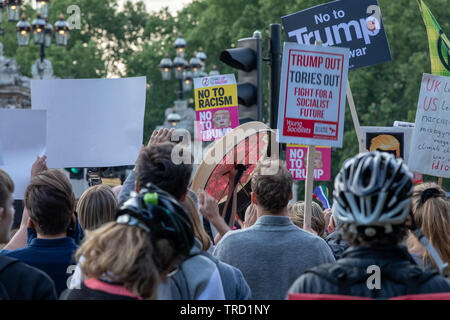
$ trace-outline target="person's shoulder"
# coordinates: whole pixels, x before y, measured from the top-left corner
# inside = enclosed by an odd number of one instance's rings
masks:
[[[46,279],[50,279],[44,272],[34,267],[24,263],[17,259],[9,256],[1,256],[0,259],[3,262],[0,264],[3,264],[5,259],[8,259],[7,264],[8,262],[8,266],[2,271],[6,273],[11,273],[11,275],[16,275],[21,277],[24,276],[30,275],[37,278]]]
[[[252,228],[245,228],[247,229],[242,229],[230,231],[227,232],[219,242],[216,246],[216,247],[221,245],[228,244],[233,244],[233,243],[242,241],[247,238],[251,238],[251,236],[253,232]]]
[[[421,292],[425,293],[444,292],[450,292],[450,279],[444,277],[435,272],[427,277],[427,272],[425,272],[425,276],[429,279],[423,283],[421,290]]]
[[[27,297],[31,297],[34,299],[56,299],[56,295],[53,280],[44,272],[32,266],[26,264],[18,260],[18,259],[6,256],[0,256],[1,282],[5,285],[15,289],[13,290],[16,294],[18,299],[27,299]]]
[[[293,228],[293,237],[295,237],[301,240],[303,245],[304,244],[308,244],[310,246],[319,247],[328,246],[325,240],[322,238],[310,232],[309,232],[297,227],[296,231]]]
[[[288,293],[320,293],[322,288],[325,283],[328,288],[330,281],[329,276],[324,276],[324,274],[327,274],[329,269],[332,265],[330,264],[319,265],[308,270],[299,277],[294,282],[289,289]]]
[[[0,252],[0,256],[2,256],[14,258],[19,258],[19,260],[21,256],[25,254],[26,255],[29,250],[27,245],[26,247],[16,249],[12,250],[1,250]]]

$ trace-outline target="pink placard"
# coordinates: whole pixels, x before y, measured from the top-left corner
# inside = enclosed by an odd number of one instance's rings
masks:
[[[224,107],[226,108],[221,108],[196,111],[197,129],[198,139],[201,141],[210,141],[220,139],[234,128],[239,126],[239,116],[237,107]]]
[[[286,162],[287,168],[291,173],[294,180],[306,180],[306,168],[307,150],[307,146],[300,145],[296,145],[288,144],[286,150]],[[331,176],[331,147],[322,147],[316,146],[314,158],[315,169],[314,170],[314,180],[319,181],[326,181],[330,180]]]

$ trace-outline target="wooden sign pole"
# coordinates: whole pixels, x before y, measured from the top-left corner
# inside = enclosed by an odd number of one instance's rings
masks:
[[[304,218],[303,229],[311,229],[312,202],[313,185],[314,167],[314,160],[315,146],[308,145],[307,154],[306,172],[305,189],[305,203]]]
[[[360,145],[360,150],[365,151],[367,151],[366,146],[365,148],[364,140],[360,126],[358,116],[356,110],[354,101],[352,93],[350,86],[349,81],[347,81],[347,86],[346,90],[347,94],[347,98],[349,105],[354,125],[359,145]]]

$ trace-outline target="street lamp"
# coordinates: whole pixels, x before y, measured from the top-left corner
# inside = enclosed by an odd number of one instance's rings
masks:
[[[176,127],[177,123],[179,123],[181,120],[181,116],[173,110],[172,109],[172,113],[170,113],[167,117],[167,121],[171,123],[173,127]]]
[[[47,48],[51,46],[53,33],[53,27],[47,20],[45,28],[45,34],[44,38],[45,47],[47,47]]]
[[[200,46],[199,51],[196,55],[196,59],[197,57],[200,61],[202,68],[204,68],[206,63],[207,57],[205,53],[203,52],[203,48],[201,47]]]
[[[162,78],[165,81],[167,81],[171,79],[171,69],[173,68],[173,64],[167,53],[166,52],[165,58],[162,59],[160,63],[159,68],[161,72]]]
[[[20,8],[22,4],[22,0],[4,0],[7,2],[5,3],[7,6],[7,17],[8,21],[14,22],[19,21],[21,10]]]
[[[183,87],[184,91],[188,91],[192,90],[192,84],[194,76],[192,71],[185,71],[184,74]]]
[[[185,47],[186,49],[186,42],[180,35],[179,38],[177,38],[174,44],[174,46],[176,50],[176,55],[180,57],[184,57]]]
[[[209,72],[209,76],[213,76],[220,75],[220,72],[216,69],[216,65],[213,65],[212,70]]]
[[[16,26],[17,36],[19,46],[27,46],[29,43],[30,35],[31,31],[31,27],[30,23],[26,20],[26,16],[24,15],[23,14],[22,19]]]
[[[36,10],[38,14],[40,14],[43,19],[47,19],[49,15],[50,4],[50,0],[36,0]]]
[[[37,18],[32,22],[32,26],[34,41],[35,44],[40,44],[40,45],[44,44],[45,40],[45,37],[46,21],[42,19],[40,14],[39,11],[37,14]]]
[[[198,77],[199,71],[202,66],[201,63],[200,59],[194,56],[190,61],[190,65],[192,69],[193,77]]]
[[[62,14],[59,16],[59,20],[55,23],[55,36],[56,44],[60,46],[67,46],[70,33],[69,28],[69,24],[64,20],[64,16]]]
[[[0,24],[4,23],[3,22],[3,18],[4,4],[4,0],[0,0]]]

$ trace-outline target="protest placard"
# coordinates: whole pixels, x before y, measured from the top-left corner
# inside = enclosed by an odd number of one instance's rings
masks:
[[[304,45],[292,43],[284,43],[281,78],[279,107],[278,114],[278,142],[288,143],[335,147],[342,147],[342,141],[344,125],[345,100],[348,70],[348,59],[349,49],[345,48]]]
[[[287,144],[286,151],[286,164],[287,168],[291,173],[294,180],[306,180],[307,152],[308,146],[302,145]],[[317,146],[313,155],[314,159],[314,181],[326,181],[330,180],[331,176],[331,147],[321,147]]]
[[[422,80],[416,115],[415,126],[411,145],[410,154],[415,154],[408,163],[410,169],[421,173],[439,177],[443,177],[450,178],[450,77],[439,76],[428,74],[424,74]]]
[[[295,42],[301,44],[313,44],[317,41],[321,41],[324,46],[336,46],[350,48],[350,57],[349,68],[352,69],[373,65],[392,60],[389,46],[381,16],[381,12],[377,0],[339,0],[320,5],[282,17],[282,22],[289,42]]]
[[[412,127],[365,127],[361,127],[364,139],[364,146],[367,151],[381,151],[391,153],[397,158],[403,158],[406,164],[409,162],[409,153],[411,144],[411,140],[414,128]],[[362,153],[364,150],[360,150]]]
[[[239,125],[238,101],[237,96],[237,87],[235,78],[233,74],[222,75],[199,78],[194,78],[194,88],[197,132],[198,140],[203,141],[210,141],[219,139]]]
[[[43,156],[45,151],[46,141],[46,110],[8,109],[0,109],[0,144],[2,145],[5,164],[0,167],[10,175],[14,183],[14,198],[19,200],[24,198],[24,193],[30,181],[31,168],[38,156]]]
[[[105,167],[131,165],[135,163],[143,142],[143,129],[146,93],[146,78],[141,76],[136,78],[110,79],[32,80],[31,87],[32,109],[47,109],[47,163],[49,168],[78,167]]]

